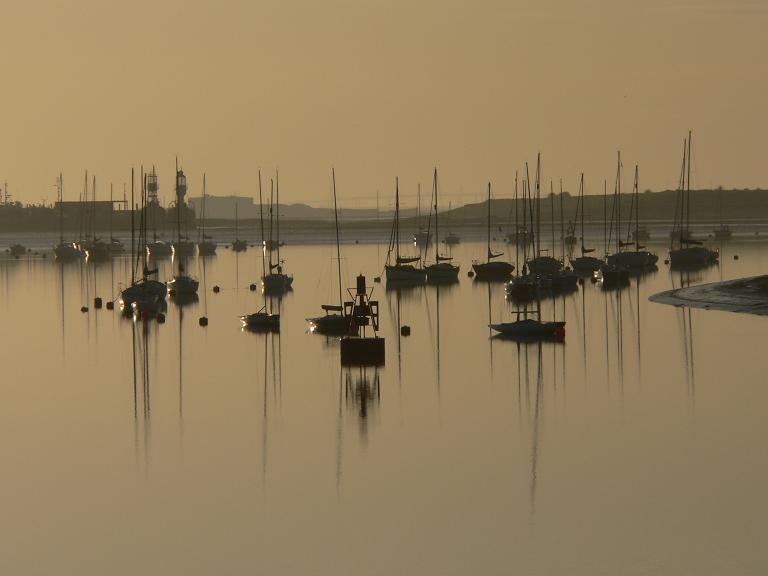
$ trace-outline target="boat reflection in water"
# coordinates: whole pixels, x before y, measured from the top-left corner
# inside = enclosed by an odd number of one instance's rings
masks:
[[[367,439],[369,422],[371,417],[380,404],[381,399],[379,370],[374,367],[357,367],[353,368],[347,368],[345,373],[344,394],[345,403],[350,412],[357,417],[361,438],[364,443]]]

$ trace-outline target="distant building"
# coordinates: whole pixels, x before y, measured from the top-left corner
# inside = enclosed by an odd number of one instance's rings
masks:
[[[114,210],[114,204],[120,204],[123,202],[105,200],[103,201],[89,201],[85,202],[77,201],[70,201],[56,202],[54,208],[57,213],[61,209],[65,219],[72,220],[83,217],[93,218],[100,222],[103,219],[108,219]]]
[[[207,219],[225,219],[232,220],[235,216],[235,207],[237,207],[238,219],[254,219],[259,217],[259,205],[257,205],[252,197],[242,197],[234,195],[226,196],[216,196],[206,195],[205,200],[205,215]],[[187,203],[193,208],[197,219],[201,216],[203,207],[202,196],[198,197],[190,197]],[[265,215],[267,214],[265,205]]]

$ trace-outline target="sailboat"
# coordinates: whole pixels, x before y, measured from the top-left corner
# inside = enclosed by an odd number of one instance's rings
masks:
[[[174,251],[174,259],[178,266],[177,271],[172,280],[167,282],[167,286],[169,293],[173,296],[185,296],[198,293],[199,281],[187,274],[185,267],[185,260],[187,256],[191,255],[194,250],[194,243],[182,238],[181,232],[182,224],[182,209],[185,205],[184,198],[187,189],[186,178],[181,170],[177,166],[176,191],[177,235],[176,241],[173,245]]]
[[[529,273],[526,263],[530,246],[533,250],[533,235],[525,234],[526,241],[522,241],[522,236],[515,238],[516,265],[519,261],[521,243],[523,264],[521,273],[519,268],[516,275],[512,277],[505,287],[505,291],[508,297],[520,301],[532,300],[537,294],[539,287],[539,280],[537,276]],[[523,210],[522,227],[519,223],[517,206],[518,202],[517,173],[515,183],[515,230],[527,230],[526,223],[528,210],[530,189],[528,177],[528,165],[526,161],[526,178],[522,181],[523,186],[522,201]]]
[[[530,340],[534,341],[545,340],[563,341],[565,337],[565,321],[542,321],[541,316],[541,303],[538,290],[534,288],[536,300],[536,310],[529,310],[527,306],[522,309],[518,308],[515,312],[516,320],[512,322],[489,324],[490,329],[499,333],[503,337],[520,340]],[[540,286],[540,279],[536,279],[536,284],[531,285],[536,287]],[[538,192],[539,170],[537,165],[537,190]],[[535,236],[540,236],[538,228]],[[530,277],[530,274],[522,277],[525,278]]]
[[[161,209],[157,200],[159,188],[158,183],[158,178],[153,165],[152,172],[146,175],[148,200],[146,208],[150,213],[144,217],[147,220],[152,219],[153,240],[151,242],[147,241],[146,246],[147,255],[155,259],[166,258],[171,256],[173,252],[171,244],[158,238],[157,231],[157,217]]]
[[[639,238],[639,201],[638,178],[638,167],[636,164],[634,178],[632,207],[630,211],[630,222],[633,210],[635,215],[635,241],[619,242],[619,251],[607,258],[608,264],[624,268],[628,270],[642,270],[647,269],[655,265],[659,257],[645,249],[636,238]],[[622,251],[621,248],[634,244],[634,250]]]
[[[132,245],[134,262],[131,268],[131,285],[121,291],[120,304],[122,312],[158,312],[167,294],[167,287],[163,282],[150,278],[156,274],[158,269],[150,270],[146,262],[146,239],[147,225],[146,196],[147,190],[145,177],[142,169],[141,212],[138,241],[134,242],[135,227],[134,222],[135,217],[134,198],[134,174],[132,169],[131,186],[131,207]],[[141,277],[137,278],[137,272],[141,265]]]
[[[541,340],[552,339],[560,341],[564,339],[566,321],[542,321],[540,318],[540,306],[537,306],[537,310],[531,311],[525,309],[516,311],[517,317],[516,321],[506,323],[490,324],[491,329],[509,338],[525,340]]]
[[[284,261],[280,257],[280,235],[279,212],[279,174],[273,189],[271,184],[270,198],[272,197],[272,191],[276,193],[276,202],[275,206],[270,199],[270,244],[263,244],[265,247],[271,245],[271,240],[273,209],[276,210],[275,218],[276,224],[276,264],[272,260],[272,251],[269,249],[269,272],[262,276],[262,287],[265,292],[280,294],[292,289],[293,276],[283,273],[283,267]]]
[[[717,263],[719,256],[718,252],[707,248],[699,241],[693,239],[690,235],[683,232],[690,229],[690,189],[691,167],[691,131],[689,131],[688,138],[684,143],[683,164],[684,168],[682,172],[681,185],[678,195],[680,199],[679,222],[677,218],[674,229],[680,231],[676,240],[677,248],[674,248],[675,241],[669,251],[669,259],[672,267],[688,267],[692,268],[705,267],[712,264]]]
[[[435,282],[440,281],[453,281],[457,280],[460,267],[451,263],[452,257],[440,256],[439,249],[438,206],[438,191],[437,170],[435,167],[433,177],[433,191],[435,219],[435,264],[427,265],[425,269],[427,280]]]
[[[488,191],[487,204],[487,257],[485,262],[473,262],[472,266],[477,280],[498,280],[503,281],[509,279],[514,270],[514,266],[507,262],[493,260],[503,255],[503,253],[494,253],[491,249],[491,183],[489,182],[487,187]]]
[[[541,276],[552,275],[560,271],[563,267],[563,263],[552,255],[548,255],[542,254],[540,222],[541,218],[541,184],[540,153],[537,157],[536,180],[536,222],[535,243],[534,241],[535,251],[534,258],[527,261],[528,270],[532,273]],[[554,210],[552,210],[551,222],[554,228]],[[553,236],[553,253],[554,251],[554,234]]]
[[[239,239],[238,234],[238,208],[237,199],[235,199],[235,216],[234,239],[232,243],[232,250],[235,252],[241,252],[247,250],[247,241]]]
[[[385,269],[387,282],[396,282],[419,283],[424,282],[426,277],[424,269],[413,265],[421,259],[421,256],[411,257],[401,257],[400,252],[399,205],[399,179],[396,178],[395,205],[395,211],[392,231]],[[391,261],[393,250],[395,255],[394,263]]]
[[[337,257],[338,271],[339,293],[338,304],[324,304],[321,307],[325,314],[321,316],[307,319],[310,324],[311,331],[322,334],[345,334],[349,332],[351,316],[345,313],[345,309],[342,292],[342,279],[338,214],[336,188],[335,174],[335,170],[332,170],[333,191]]]
[[[268,301],[265,297],[264,305],[259,311],[246,315],[240,317],[243,328],[252,331],[278,331],[280,326],[280,315],[269,312],[268,307]],[[265,246],[264,239],[263,199],[262,190],[261,171],[258,172],[259,183],[260,230],[262,241],[262,245]],[[262,272],[262,277],[266,277],[266,259],[265,250],[261,250]]]
[[[620,214],[621,208],[620,204],[621,196],[620,192],[621,170],[620,151],[617,156],[617,171],[614,190],[611,216],[610,231],[606,240],[606,263],[600,267],[595,276],[603,288],[614,288],[623,286],[629,284],[629,274],[626,267],[618,265],[611,261],[613,256],[607,254],[609,247],[610,239],[614,232],[614,215],[616,215],[616,224],[615,228],[616,238],[616,252],[613,254],[619,253],[624,245],[620,238]]]
[[[73,261],[80,258],[80,254],[72,242],[64,242],[63,223],[63,176],[60,174],[57,181],[59,208],[59,222],[60,234],[59,243],[53,248],[55,257],[58,261]]]
[[[579,194],[577,202],[577,221],[580,217],[581,237],[581,256],[570,259],[571,267],[578,273],[582,273],[591,274],[599,269],[605,262],[601,259],[588,255],[596,250],[593,248],[587,248],[585,244],[584,227],[584,174],[582,173],[580,177]]]
[[[200,226],[198,242],[198,254],[201,256],[211,256],[216,254],[217,243],[206,234],[205,224],[206,212],[206,175],[203,173],[203,186],[201,206],[201,211]]]
[[[96,178],[94,174],[92,178],[92,201],[91,216],[89,225],[91,234],[89,239],[84,243],[84,251],[86,256],[86,260],[90,262],[102,262],[107,260],[110,256],[109,245],[96,236]]]
[[[173,255],[177,258],[189,256],[193,255],[195,251],[195,243],[189,240],[187,236],[182,237],[181,229],[182,227],[182,211],[186,206],[184,198],[187,191],[187,182],[186,177],[183,171],[178,168],[178,159],[176,162],[176,173],[175,188],[176,200],[177,222],[177,239],[172,244]]]

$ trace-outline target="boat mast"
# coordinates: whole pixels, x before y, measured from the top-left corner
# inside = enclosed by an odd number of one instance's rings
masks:
[[[492,183],[488,182],[488,189],[487,212],[487,261],[490,262],[491,258],[491,226],[491,184]]]
[[[96,240],[97,218],[96,219],[97,214],[96,195],[96,178],[94,173],[93,178],[93,187],[92,194],[93,200],[92,207],[93,205],[92,216],[92,228],[94,241]]]
[[[564,265],[565,263],[565,245],[564,224],[563,201],[563,185],[561,177],[559,182],[560,186],[560,199],[559,203],[560,211],[560,221],[561,243],[561,252]]]
[[[261,242],[262,250],[261,248],[262,262],[262,277],[266,276],[266,267],[265,260],[266,258],[265,253],[268,248],[265,243],[264,232],[263,202],[262,187],[262,181],[260,169],[258,170],[259,192],[259,210],[260,226]]]
[[[276,196],[276,228],[277,258],[278,272],[281,272],[280,245],[280,223],[279,212],[280,208],[279,199],[279,172],[277,169],[276,172],[275,188]]]
[[[617,241],[617,252],[621,252],[621,179],[621,167],[620,150],[617,154],[617,170],[615,190],[615,194],[617,209],[616,233]]]
[[[396,253],[396,264],[400,264],[400,237],[399,224],[399,179],[400,178],[396,177],[396,190],[395,213],[395,231]]]
[[[608,242],[607,227],[607,179],[604,179],[603,209],[603,213],[604,221],[603,219],[604,251],[604,255],[607,256],[609,252]]]
[[[333,195],[334,203],[335,229],[337,254],[338,270],[339,292],[339,305],[343,307],[342,283],[340,249],[339,226],[338,215],[335,174],[335,168],[332,168]]]
[[[206,188],[206,175],[204,172],[203,177],[203,186],[201,206],[201,226],[200,233],[202,242],[205,242],[206,238],[205,229],[205,222]]]
[[[60,208],[59,206],[60,240],[60,244],[63,244],[64,240],[63,231],[63,177],[60,172],[58,185],[59,191],[59,200]]]
[[[540,236],[541,209],[540,200],[541,196],[540,173],[540,152],[537,156],[536,185],[536,226],[536,252],[535,257],[540,256],[540,242],[541,244]]]
[[[639,224],[639,169],[636,163],[635,170],[634,184],[635,194],[635,250],[638,251],[640,250]]]
[[[687,175],[686,192],[687,204],[685,213],[686,221],[686,230],[690,232],[690,190],[691,168],[691,140],[692,134],[689,129],[687,147],[688,152],[687,157]]]
[[[181,211],[179,191],[179,171],[178,158],[176,158],[175,191],[176,197],[177,219],[177,241],[180,245],[181,241]]]
[[[109,222],[109,226],[110,242],[113,237],[113,219],[112,215],[113,201],[113,183],[110,183],[110,199]]]
[[[435,221],[435,262],[437,265],[440,261],[439,252],[439,240],[438,217],[438,193],[437,174],[437,170],[435,166],[433,176],[434,199]],[[426,251],[426,245],[425,248]]]
[[[132,166],[131,175],[131,241],[132,261],[136,256],[135,233],[135,220],[134,197],[134,169]],[[132,277],[131,278],[131,285],[134,285],[136,280],[135,274],[136,268],[136,263],[133,261],[131,268]]]
[[[585,255],[584,248],[584,203],[583,199],[584,185],[584,175],[585,174],[581,173],[580,178],[578,206],[581,210],[580,215],[581,241],[581,255],[584,256]]]
[[[555,255],[555,248],[556,244],[555,239],[555,232],[554,217],[555,207],[553,187],[553,182],[551,178],[550,183],[550,222],[552,242],[552,250],[551,255],[554,259]]]
[[[269,274],[272,275],[273,266],[272,249],[273,237],[272,233],[273,229],[274,191],[274,180],[270,178],[270,194],[269,217],[269,238],[267,244],[267,248],[269,255]]]
[[[515,269],[519,271],[519,235],[520,229],[518,223],[518,172],[516,169],[515,178],[514,207],[515,213],[515,231],[513,236],[515,243]]]
[[[527,214],[530,204],[530,187],[529,166],[526,160],[525,167],[525,178],[523,182],[523,227],[525,230],[526,235],[523,250],[523,275],[527,275],[527,257],[529,245],[530,243],[532,248],[536,238],[532,236],[527,229]],[[533,225],[532,213],[530,222],[532,227]]]

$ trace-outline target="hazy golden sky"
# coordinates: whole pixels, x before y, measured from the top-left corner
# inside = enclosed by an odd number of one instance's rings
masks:
[[[496,195],[511,195],[515,170],[542,151],[545,179],[564,177],[568,189],[575,190],[579,171],[585,171],[590,192],[601,190],[603,178],[613,179],[616,150],[622,149],[629,187],[630,165],[640,163],[641,188],[667,188],[676,186],[683,139],[689,127],[694,130],[694,186],[768,187],[767,107],[768,2],[737,0],[524,0],[324,0],[211,1],[3,0],[1,7],[2,118],[0,138],[0,180],[7,180],[16,199],[26,202],[55,199],[55,176],[63,170],[68,198],[77,197],[85,168],[96,173],[102,198],[111,180],[121,190],[133,166],[157,164],[163,198],[170,198],[174,156],[178,154],[188,174],[192,194],[199,194],[202,171],[208,172],[209,194],[256,194],[256,169],[280,167],[282,201],[327,204],[331,165],[337,169],[340,201],[348,206],[374,198],[377,189],[387,203],[399,174],[404,192],[413,195],[418,180],[428,188],[432,166],[438,165],[446,201],[476,200],[490,178]]]

